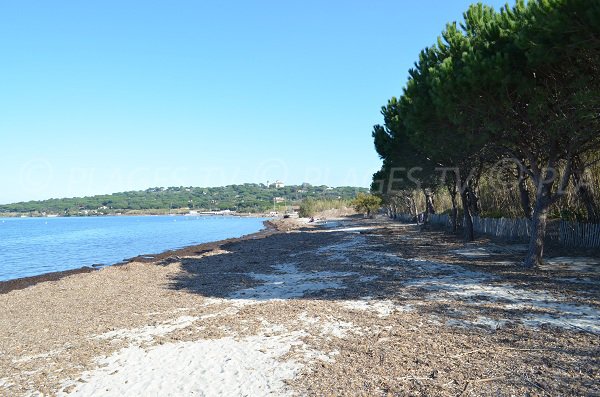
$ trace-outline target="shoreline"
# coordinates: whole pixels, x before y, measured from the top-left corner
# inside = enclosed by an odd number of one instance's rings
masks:
[[[210,251],[217,248],[221,245],[258,237],[270,231],[278,231],[276,224],[271,220],[265,220],[263,223],[264,227],[256,232],[241,236],[227,239],[212,241],[171,250],[167,250],[160,253],[142,254],[110,264],[101,266],[84,266],[73,269],[44,273],[37,275],[0,281],[0,295],[8,293],[15,290],[20,290],[41,283],[52,281],[56,281],[69,276],[94,272],[107,267],[123,266],[133,262],[151,263],[162,261],[170,257],[184,256],[192,251]]]
[[[591,395],[596,391],[600,328],[600,269],[560,268],[529,270],[519,267],[519,246],[486,240],[468,244],[436,230],[424,232],[414,225],[354,217],[318,224],[279,219],[260,232],[147,257],[118,266],[111,266],[0,295],[0,395],[88,396],[179,395],[419,395],[537,395],[541,386],[548,395]]]
[[[19,213],[0,213],[0,219],[36,219],[40,218],[44,219],[49,218],[92,218],[115,217],[154,216],[152,217],[161,216],[179,216],[202,217],[209,217],[213,216],[222,217],[253,217],[262,218],[269,217],[269,213],[265,212],[261,213],[229,212],[231,213],[209,212],[203,212],[196,214],[191,214],[188,212],[166,213],[154,213],[149,212],[145,213],[119,213],[103,214],[81,215],[40,215],[32,216]]]

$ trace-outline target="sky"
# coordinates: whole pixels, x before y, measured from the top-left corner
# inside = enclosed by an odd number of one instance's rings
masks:
[[[292,184],[368,186],[381,163],[374,149],[371,134],[373,125],[382,122],[380,108],[393,96],[399,96],[420,50],[433,44],[447,22],[459,20],[471,1],[462,0],[382,1],[322,0],[288,1],[23,1],[0,2],[0,203],[101,194],[163,186],[220,186],[238,183],[264,183],[277,180]],[[503,2],[490,0],[485,2],[498,8]]]

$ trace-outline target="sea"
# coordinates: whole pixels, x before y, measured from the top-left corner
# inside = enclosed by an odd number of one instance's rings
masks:
[[[264,228],[263,222],[265,218],[222,216],[106,216],[100,217],[11,218],[0,218],[0,281],[2,281],[89,266],[99,267],[117,263],[129,258],[144,254],[157,254],[165,251],[202,243],[237,237],[256,232]]]

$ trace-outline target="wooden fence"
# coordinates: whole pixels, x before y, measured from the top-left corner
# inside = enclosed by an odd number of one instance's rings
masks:
[[[474,231],[477,233],[492,235],[498,237],[507,238],[511,240],[526,240],[530,238],[531,234],[530,221],[525,218],[519,218],[515,219],[503,218],[496,219],[492,218],[485,218],[473,217]]]
[[[593,248],[600,248],[600,224],[595,224],[561,221],[549,221],[546,236],[547,240],[561,245],[566,247]],[[531,229],[530,220],[523,218],[512,219],[506,218],[485,218],[473,217],[473,224],[475,233],[490,235],[516,241],[527,241],[531,234]],[[451,227],[451,219],[449,215],[429,214],[429,223]],[[413,221],[413,216],[403,214],[398,217],[401,221]],[[462,219],[458,219],[459,227],[462,227]]]
[[[561,244],[567,247],[600,248],[600,224],[595,224],[560,221],[559,228],[560,240]]]

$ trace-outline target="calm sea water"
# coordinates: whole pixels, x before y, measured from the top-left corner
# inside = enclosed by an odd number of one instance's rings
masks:
[[[52,272],[72,269],[96,264],[109,265],[137,255],[157,253],[186,246],[240,236],[258,231],[264,227],[262,218],[165,216],[117,216],[110,217],[34,218],[0,218],[0,281]]]

